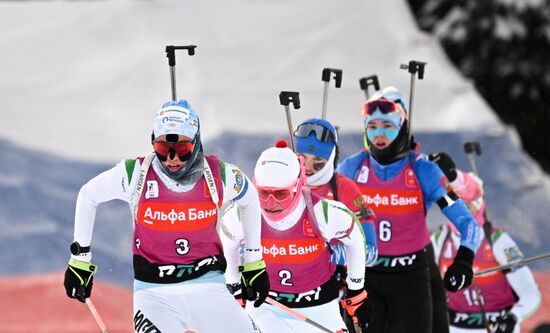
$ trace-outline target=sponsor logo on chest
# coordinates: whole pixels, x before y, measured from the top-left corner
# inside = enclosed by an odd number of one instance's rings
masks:
[[[189,203],[167,202],[145,202],[140,203],[137,216],[138,224],[154,230],[165,231],[189,231],[203,229],[217,221],[217,212],[216,208],[212,202],[199,202]]]
[[[263,251],[263,256],[266,263],[285,264],[305,263],[313,260],[320,256],[325,249],[324,240],[320,238],[311,238],[309,239],[297,239],[292,240],[286,239],[262,239]]]
[[[383,212],[381,213],[403,214],[416,212],[422,209],[421,197],[418,191],[414,190],[402,190],[380,189],[373,189],[371,190],[368,189],[364,192],[366,205],[373,208],[376,213]]]

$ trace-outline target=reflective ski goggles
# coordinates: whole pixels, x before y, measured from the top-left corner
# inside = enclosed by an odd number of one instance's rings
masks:
[[[364,104],[362,108],[362,112],[363,118],[372,115],[376,110],[380,110],[381,114],[386,114],[394,112],[400,112],[405,119],[409,119],[406,114],[402,107],[397,103],[401,100],[393,101],[382,98],[370,101],[369,101]]]
[[[195,141],[184,140],[186,141],[173,142],[159,141],[153,141],[153,147],[155,152],[161,161],[165,161],[173,150],[174,155],[169,158],[174,158],[176,154],[180,159],[180,160],[185,161],[189,159],[195,147]]]
[[[294,132],[295,137],[302,137],[304,138],[310,136],[313,132],[316,139],[322,142],[335,142],[336,139],[332,132],[328,129],[319,124],[306,123],[298,126],[298,128]]]
[[[270,195],[276,202],[283,202],[287,200],[292,196],[296,189],[299,179],[297,179],[293,184],[289,186],[284,188],[262,187],[256,186],[260,201],[265,201],[269,200]]]

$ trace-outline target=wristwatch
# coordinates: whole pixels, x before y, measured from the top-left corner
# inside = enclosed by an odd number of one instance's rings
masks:
[[[90,246],[84,247],[82,247],[79,243],[75,241],[70,246],[70,250],[73,255],[78,255],[90,252]]]

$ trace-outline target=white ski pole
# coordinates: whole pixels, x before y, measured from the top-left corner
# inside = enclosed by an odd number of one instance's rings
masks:
[[[290,112],[290,103],[294,104],[293,105],[294,109],[300,109],[300,103],[299,92],[281,91],[279,95],[280,104],[284,106],[286,115],[286,117],[289,133],[291,145],[291,149],[295,152],[296,151],[295,146],[295,142],[293,132],[293,127]]]
[[[196,45],[179,46],[167,45],[166,48],[166,52],[169,62],[171,82],[171,93],[172,101],[176,101],[177,96],[176,95],[176,88],[175,63],[176,65],[175,56],[175,50],[184,49],[188,51],[188,56],[194,56],[195,52]]]
[[[379,90],[380,88],[378,79],[377,75],[374,75],[365,77],[359,79],[359,82],[361,90],[363,90],[367,101],[370,97],[369,91],[369,87],[372,85],[374,88],[375,92]]]
[[[329,85],[331,78],[331,74],[334,74],[335,85],[336,89],[341,87],[342,77],[343,71],[340,69],[324,68],[322,72],[322,81],[324,81],[324,91],[323,95],[322,114],[322,119],[326,119],[326,113],[328,97],[328,91]]]
[[[479,177],[476,161],[473,155],[474,153],[480,156],[481,152],[480,142],[466,142],[464,145],[464,149],[469,159],[471,168],[477,177],[478,175]],[[475,292],[478,296],[479,302],[479,306],[482,316],[482,322],[484,327],[488,333],[491,333],[491,328],[490,330],[488,319],[487,321],[485,306],[485,301],[483,295],[474,278],[472,281],[472,286]],[[486,210],[484,218],[486,219]]]
[[[550,252],[539,255],[528,258],[527,258],[514,262],[503,265],[492,267],[487,269],[481,270],[475,273],[475,276],[479,276],[489,274],[498,271],[509,269],[514,267],[519,266],[525,265],[531,263],[545,259],[550,258]]]
[[[96,322],[100,328],[102,332],[103,333],[109,333],[109,332],[106,327],[106,326],[103,321],[92,302],[90,298],[86,298],[86,301],[85,301]]]
[[[304,321],[309,324],[315,327],[324,332],[331,333],[342,333],[345,332],[341,330],[335,331],[337,332],[331,330],[320,324],[310,319],[304,315],[299,313],[292,309],[284,305],[270,297],[266,297],[266,302],[291,315],[295,317],[300,320]]]

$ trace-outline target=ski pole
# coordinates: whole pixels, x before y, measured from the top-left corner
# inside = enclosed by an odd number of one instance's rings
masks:
[[[295,152],[296,151],[295,146],[295,142],[293,132],[293,127],[290,112],[290,103],[294,104],[293,105],[294,109],[300,109],[300,103],[299,92],[281,91],[279,95],[280,104],[285,107],[286,117],[289,133],[291,145],[291,149]]]
[[[466,142],[464,145],[464,149],[469,159],[470,165],[473,172],[478,176],[479,176],[478,170],[476,162],[474,155],[481,155],[481,150],[480,143],[478,142]]]
[[[315,327],[324,332],[331,333],[343,333],[342,329],[335,332],[316,322],[312,320],[290,308],[284,305],[270,297],[266,297],[266,302],[287,313],[295,317],[300,320],[304,321],[309,324]]]
[[[106,327],[106,326],[103,321],[92,302],[90,298],[86,298],[86,301],[85,301],[96,322],[100,328],[102,332],[103,333],[109,333],[109,332]]]
[[[481,152],[480,143],[478,142],[466,142],[464,145],[464,149],[469,159],[471,168],[477,177],[479,176],[477,166],[475,159],[473,155],[474,153],[480,156]],[[488,333],[492,333],[486,316],[486,311],[484,305],[485,305],[483,296],[481,291],[482,290],[478,287],[474,277],[472,281],[472,286],[474,290],[478,296],[479,302],[479,306],[482,316],[482,322],[484,327]],[[488,223],[485,209],[484,216],[486,222],[484,223]]]
[[[326,114],[328,95],[328,91],[329,85],[331,78],[331,74],[334,74],[335,86],[336,88],[340,88],[341,86],[342,77],[343,71],[340,69],[324,68],[322,72],[322,81],[324,81],[324,91],[323,95],[322,114],[322,119],[326,119]]]
[[[195,52],[196,45],[179,46],[169,45],[165,49],[169,62],[171,82],[171,93],[172,101],[176,101],[176,90],[175,67],[176,63],[175,58],[175,50],[183,49],[187,50],[189,56],[194,56]]]
[[[492,273],[498,271],[509,269],[518,266],[520,266],[539,261],[545,259],[550,258],[550,252],[539,255],[528,258],[527,258],[510,263],[503,265],[497,266],[482,270],[479,271],[474,274],[476,276],[480,276]]]
[[[408,122],[408,126],[409,136],[413,135],[412,134],[412,114],[414,97],[415,83],[416,76],[418,73],[418,80],[422,80],[424,76],[424,69],[427,63],[411,60],[408,65],[406,64],[401,64],[399,68],[407,70],[411,74],[410,89],[409,103]]]
[[[363,90],[365,94],[366,100],[369,100],[370,96],[369,92],[369,88],[371,85],[373,86],[375,91],[378,91],[380,88],[378,79],[377,75],[374,75],[365,77],[359,79],[359,82],[361,90]]]

